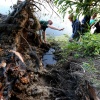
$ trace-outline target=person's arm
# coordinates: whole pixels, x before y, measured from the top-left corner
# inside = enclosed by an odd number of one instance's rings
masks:
[[[64,29],[65,28],[61,28],[61,29],[55,27],[51,25],[47,25],[48,27],[55,30],[59,30],[60,31]]]

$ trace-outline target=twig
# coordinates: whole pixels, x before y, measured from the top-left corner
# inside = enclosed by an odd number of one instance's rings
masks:
[[[54,10],[51,6],[49,2],[46,0],[46,1],[51,9],[53,10],[51,11],[54,11],[55,14],[60,18],[61,18],[56,12],[56,10],[55,12]]]
[[[26,39],[21,35],[23,34],[20,34],[23,39],[25,40],[28,45],[30,50],[32,51],[32,49],[30,45]]]
[[[48,9],[46,9],[46,7],[41,3],[34,1],[34,2],[39,4],[43,6],[49,13]]]
[[[84,73],[85,73],[85,69],[79,64],[74,62],[71,62],[78,65],[82,68]]]
[[[33,4],[30,5],[36,6],[40,11],[42,10],[37,6],[38,5]]]

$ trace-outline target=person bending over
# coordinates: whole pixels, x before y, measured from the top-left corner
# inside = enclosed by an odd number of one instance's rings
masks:
[[[48,28],[49,28],[60,31],[64,29],[65,28],[62,28],[60,29],[53,26],[52,27],[53,22],[50,20],[46,21],[42,21],[41,19],[40,23],[40,27],[41,25],[40,30],[42,30],[43,41],[46,42],[46,31],[45,33],[47,27]]]

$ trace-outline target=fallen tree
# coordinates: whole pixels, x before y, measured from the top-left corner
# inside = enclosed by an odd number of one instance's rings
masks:
[[[5,20],[1,21],[0,26],[0,50],[1,48],[0,55],[0,59],[1,63],[0,68],[1,72],[0,81],[1,85],[0,90],[1,88],[0,97],[0,98],[4,100],[7,99],[12,98],[13,93],[10,92],[15,88],[19,90],[17,91],[23,91],[19,88],[23,88],[23,86],[19,87],[18,84],[22,85],[23,84],[27,84],[31,81],[29,77],[28,70],[30,73],[30,69],[29,71],[28,66],[30,66],[30,64],[29,62],[31,61],[32,66],[35,71],[38,72],[38,71],[42,65],[41,62],[41,61],[37,53],[36,47],[47,48],[48,50],[49,46],[49,45],[43,43],[40,37],[37,33],[37,32],[39,29],[40,25],[38,19],[35,17],[34,12],[34,8],[32,7],[36,6],[37,7],[34,3],[34,1],[32,0],[26,0],[16,5],[16,6],[13,11]],[[31,18],[33,21],[32,28],[31,26],[29,21],[30,21]],[[6,90],[6,94],[4,93]]]

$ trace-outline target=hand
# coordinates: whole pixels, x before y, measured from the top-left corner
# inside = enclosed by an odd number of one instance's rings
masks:
[[[63,29],[65,28],[61,28],[61,29],[58,30],[60,31],[65,30]]]

